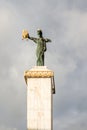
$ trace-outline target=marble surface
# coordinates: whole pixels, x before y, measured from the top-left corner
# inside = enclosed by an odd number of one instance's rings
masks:
[[[52,106],[53,102],[52,95],[53,97],[52,91],[51,78],[28,78],[27,81],[27,86],[28,84],[27,89],[27,129],[30,130],[52,130],[52,125],[53,121],[52,116]],[[42,70],[42,67],[41,68]]]

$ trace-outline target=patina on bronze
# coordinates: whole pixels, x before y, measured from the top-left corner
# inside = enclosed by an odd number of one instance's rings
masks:
[[[27,39],[27,38],[31,40],[37,44],[36,54],[37,58],[37,60],[36,65],[39,66],[44,66],[44,54],[47,49],[46,44],[47,42],[51,42],[51,40],[47,38],[43,38],[42,30],[40,29],[38,29],[37,32],[38,38],[30,37],[31,36],[27,33],[29,32],[27,32],[23,34],[22,32],[22,35],[23,39]],[[26,35],[25,36],[25,34],[26,34]]]

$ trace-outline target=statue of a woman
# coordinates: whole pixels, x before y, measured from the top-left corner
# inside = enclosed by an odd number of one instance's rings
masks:
[[[51,42],[51,40],[46,38],[47,39],[43,38],[42,32],[43,31],[39,29],[37,30],[38,38],[30,37],[28,34],[28,37],[29,39],[34,41],[37,45],[36,53],[37,59],[37,66],[44,66],[44,53],[47,49],[46,46],[46,42]]]

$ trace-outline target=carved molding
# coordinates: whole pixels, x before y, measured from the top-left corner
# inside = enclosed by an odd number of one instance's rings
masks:
[[[55,74],[51,71],[27,71],[24,73],[24,77],[33,78],[47,78],[55,76],[53,75]]]
[[[25,71],[24,76],[24,77],[27,84],[27,78],[47,78],[54,77],[54,75],[53,71]]]

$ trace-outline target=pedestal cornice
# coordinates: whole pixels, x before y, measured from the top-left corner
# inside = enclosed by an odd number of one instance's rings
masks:
[[[30,70],[28,70],[24,72],[24,77],[27,84],[27,78],[47,78],[54,77],[54,72],[46,68],[48,67],[45,66],[36,66],[34,67]]]

